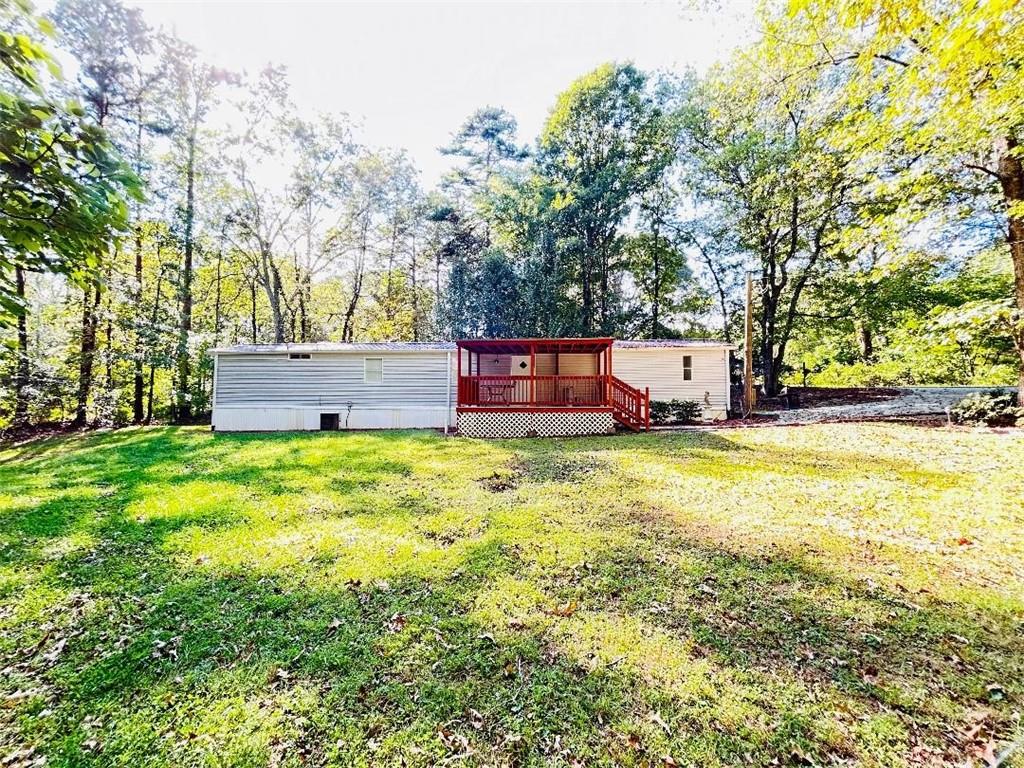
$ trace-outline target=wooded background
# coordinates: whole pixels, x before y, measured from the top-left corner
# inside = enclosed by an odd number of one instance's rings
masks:
[[[78,425],[202,419],[210,410],[211,348],[234,343],[437,339],[480,336],[710,337],[741,341],[743,285],[748,270],[756,280],[756,374],[769,395],[788,382],[834,385],[937,383],[1024,384],[1024,173],[1022,167],[1024,8],[1015,2],[830,0],[764,4],[758,12],[759,40],[708,72],[645,72],[626,62],[609,63],[583,75],[557,96],[539,137],[519,137],[514,116],[497,106],[483,106],[454,129],[444,148],[454,169],[435,189],[422,188],[413,159],[400,149],[374,147],[343,114],[304,119],[290,102],[287,72],[273,66],[250,78],[209,66],[189,43],[146,25],[140,12],[115,0],[61,0],[45,19],[22,0],[1,0],[0,46],[0,427],[68,421]],[[75,77],[62,76],[52,54],[59,47],[79,62]],[[213,112],[232,113],[231,128],[214,128]]]

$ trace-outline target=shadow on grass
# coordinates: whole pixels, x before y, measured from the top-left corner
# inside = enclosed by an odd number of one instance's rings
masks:
[[[662,443],[621,439],[504,444],[484,455],[468,441],[451,454],[475,471],[452,482],[471,514],[483,515],[484,533],[446,549],[433,571],[396,566],[359,582],[338,584],[333,563],[309,558],[280,571],[186,561],[169,546],[174,536],[192,527],[214,532],[246,525],[246,516],[228,508],[223,520],[206,507],[141,518],[132,511],[157,494],[173,494],[189,481],[224,484],[262,499],[304,487],[298,469],[340,497],[414,480],[441,439],[256,436],[199,442],[194,433],[158,431],[80,444],[70,452],[49,447],[0,464],[0,477],[18,494],[53,492],[57,498],[13,506],[3,516],[28,544],[5,549],[6,562],[20,570],[35,569],[56,595],[37,622],[17,623],[17,610],[0,618],[7,693],[23,692],[0,716],[0,746],[36,748],[52,764],[308,764],[432,765],[455,758],[469,764],[658,764],[665,755],[702,765],[847,760],[886,765],[918,748],[940,760],[964,755],[973,743],[958,727],[970,710],[989,709],[982,734],[1009,731],[1009,707],[991,704],[987,685],[998,679],[1008,700],[1019,698],[1024,669],[1011,615],[931,602],[915,606],[904,596],[868,586],[790,556],[748,557],[685,536],[668,521],[622,514],[596,520],[617,536],[576,562],[540,561],[550,530],[518,528],[507,514],[551,481],[579,485],[606,469],[604,451],[641,451],[668,461],[688,450],[748,455],[748,450],[716,435],[698,434]],[[526,464],[517,495],[487,493],[477,482],[506,462]],[[42,552],[43,542],[85,531],[98,545],[53,557]],[[255,469],[239,451],[281,449]],[[382,531],[404,523],[386,516],[376,521]],[[428,500],[422,514],[451,514]],[[425,550],[439,550],[429,537],[420,537]],[[370,555],[353,542],[351,556]]]

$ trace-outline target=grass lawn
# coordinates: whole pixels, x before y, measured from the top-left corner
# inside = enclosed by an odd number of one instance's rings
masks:
[[[200,428],[151,428],[44,441],[0,451],[0,764],[165,766],[434,765],[983,765],[1024,731],[1024,443],[1020,437],[893,425],[824,425],[566,440],[476,441],[415,432],[215,436]]]

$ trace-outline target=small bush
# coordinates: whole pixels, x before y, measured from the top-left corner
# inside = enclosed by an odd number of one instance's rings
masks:
[[[1024,408],[1018,407],[1015,393],[995,391],[972,393],[955,404],[950,411],[951,417],[955,423],[994,426],[1003,426],[1024,425]]]
[[[702,413],[701,405],[695,401],[674,399],[670,401],[650,401],[651,421],[656,424],[685,423],[693,423],[699,421]]]
[[[671,404],[667,401],[650,401],[650,413],[651,421],[656,424],[663,424],[668,423],[672,415]]]
[[[700,419],[702,412],[700,404],[695,401],[674,399],[670,403],[671,413],[674,421],[681,423],[694,423]]]

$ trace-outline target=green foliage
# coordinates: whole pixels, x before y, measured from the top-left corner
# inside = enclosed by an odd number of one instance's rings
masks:
[[[702,414],[702,407],[697,401],[673,399],[670,403],[671,412],[673,419],[677,422],[687,424],[697,422],[700,418]]]
[[[31,271],[60,272],[78,283],[95,274],[113,238],[127,226],[127,200],[140,194],[136,178],[112,148],[103,130],[85,118],[82,108],[73,101],[59,102],[47,93],[54,85],[41,74],[44,68],[55,74],[59,72],[53,58],[36,38],[51,28],[28,12],[26,4],[0,4],[0,18],[15,31],[0,31],[0,236],[0,325],[6,325],[24,308],[12,285],[15,266]]]
[[[580,78],[559,96],[539,138],[536,178],[529,192],[540,197],[533,207],[545,211],[552,251],[566,266],[558,277],[566,282],[559,292],[573,294],[573,331],[579,333],[611,333],[618,329],[623,308],[621,295],[616,291],[616,276],[621,268],[622,239],[619,230],[642,197],[657,182],[674,156],[673,125],[657,96],[651,90],[646,75],[632,65],[607,63]]]
[[[672,408],[669,401],[663,401],[651,400],[650,406],[651,421],[656,424],[664,424],[668,422],[672,415]]]
[[[950,411],[951,418],[958,423],[964,424],[985,425],[993,427],[1014,426],[1024,426],[1024,408],[1018,407],[1016,393],[995,390],[990,392],[980,393],[972,393],[955,404]]]
[[[651,401],[650,405],[652,422],[658,424],[668,424],[672,423],[683,424],[690,424],[698,422],[702,415],[702,408],[698,402],[687,400],[674,399],[670,401]]]
[[[832,141],[845,151],[887,170],[879,175],[878,186],[900,202],[896,212],[901,219],[938,221],[942,215],[959,222],[961,240],[968,221],[996,221],[1016,274],[1014,310],[1003,312],[1002,323],[1009,321],[1021,391],[1024,395],[1024,90],[1020,86],[1020,63],[1024,58],[1024,5],[1012,0],[935,2],[912,0],[896,4],[878,0],[790,0],[788,14],[770,22],[774,38],[780,41],[778,54],[795,71],[828,68],[843,72],[849,83],[842,96],[850,107],[847,117],[837,128]]]
[[[939,259],[917,254],[831,275],[810,297],[793,351],[793,379],[800,381],[802,368],[809,370],[808,383],[824,386],[894,386],[920,384],[1011,384],[1015,376],[1010,300],[1012,278],[1004,261],[988,250],[969,259],[954,272]]]

